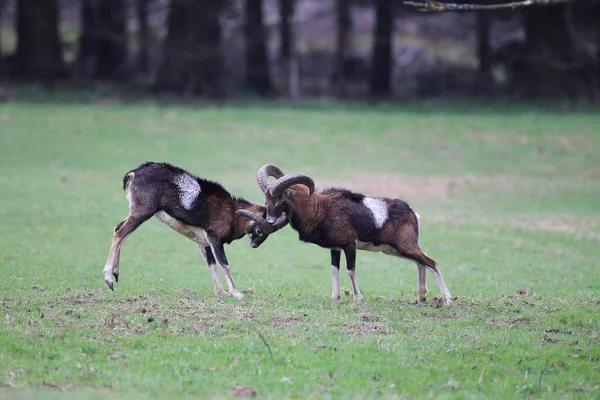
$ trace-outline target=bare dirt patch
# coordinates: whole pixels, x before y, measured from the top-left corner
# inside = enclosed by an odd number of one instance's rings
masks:
[[[228,391],[229,395],[237,397],[254,397],[258,394],[257,393],[256,389],[245,385],[238,385],[233,387]]]
[[[424,310],[426,311],[421,312],[421,316],[432,320],[451,320],[456,318],[456,314],[455,313],[437,312],[433,312],[428,310]]]
[[[532,217],[508,216],[500,220],[487,220],[482,216],[471,214],[452,215],[431,213],[427,215],[427,221],[431,222],[452,223],[462,223],[473,222],[485,225],[493,224],[496,225],[504,225],[521,229],[543,232],[569,234],[575,237],[595,240],[600,241],[600,218],[590,217],[579,217],[566,215],[553,217]],[[515,252],[520,249],[523,243],[517,240],[510,249]]]
[[[584,148],[588,148],[594,145],[594,141],[588,138],[580,136],[562,135],[554,138],[554,140],[562,149],[567,150],[572,150]]]
[[[300,324],[301,318],[299,317],[282,317],[278,316],[274,318],[268,324],[273,327],[278,327],[295,326],[299,324]]]
[[[600,175],[600,168],[590,168],[592,169],[587,169],[582,171],[582,174],[585,175],[591,176]]]
[[[459,195],[469,181],[465,177],[455,176],[430,176],[426,177],[408,176],[400,174],[378,173],[361,173],[350,179],[320,179],[316,182],[319,190],[331,187],[340,187],[370,195],[375,196],[395,198],[401,198],[407,201],[431,201],[450,198]]]
[[[377,315],[369,313],[361,313],[359,317],[361,321],[366,322],[379,322],[379,318]]]
[[[468,138],[474,141],[479,142],[494,142],[498,141],[504,137],[496,134],[494,134],[486,133],[478,131],[472,131],[467,134]]]
[[[379,334],[388,334],[387,330],[382,324],[375,322],[371,323],[359,324],[345,324],[341,327],[344,332],[352,336],[359,336],[359,335],[376,333]]]
[[[503,297],[510,298],[521,298],[526,297],[535,298],[536,296],[535,292],[530,292],[525,289],[518,289],[512,294],[503,296]]]
[[[196,332],[200,332],[210,328],[210,325],[207,323],[203,322],[200,322],[196,323],[186,323],[185,326],[189,329]]]
[[[532,219],[528,219],[508,220],[509,224],[520,228],[545,232],[560,233],[566,233],[578,237],[600,240],[600,233],[597,232],[600,226],[600,219],[589,217],[584,218],[569,216],[563,216],[561,217],[548,217]]]
[[[517,327],[523,324],[532,324],[536,323],[536,320],[532,318],[519,317],[515,318],[510,318],[490,317],[487,321],[488,325],[492,327],[500,327],[512,329]]]

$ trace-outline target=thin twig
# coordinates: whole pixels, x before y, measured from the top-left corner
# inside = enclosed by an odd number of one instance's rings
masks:
[[[272,360],[273,358],[273,354],[269,345],[265,339],[259,331],[257,330],[256,332],[263,342],[268,350],[271,357]]]
[[[509,3],[493,4],[476,4],[468,3],[464,4],[450,3],[429,0],[417,1],[407,0],[409,1],[404,1],[404,4],[415,7],[420,11],[427,12],[462,11],[485,10],[491,10],[523,7],[535,5],[546,5],[557,4],[571,1],[573,0],[530,0],[514,1]]]

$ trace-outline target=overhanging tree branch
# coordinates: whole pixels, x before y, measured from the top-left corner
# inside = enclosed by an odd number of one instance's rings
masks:
[[[537,5],[550,5],[568,2],[573,0],[529,0],[515,1],[506,3],[490,4],[483,4],[463,3],[465,4],[440,2],[431,0],[417,1],[408,0],[403,3],[414,7],[420,11],[427,12],[461,11],[488,10],[493,10],[511,8],[516,8]]]

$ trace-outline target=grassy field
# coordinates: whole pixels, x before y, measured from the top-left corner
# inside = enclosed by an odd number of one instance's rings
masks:
[[[0,398],[166,398],[255,396],[266,399],[293,398],[466,399],[489,398],[600,398],[600,264],[600,116],[583,112],[568,114],[530,109],[453,107],[451,112],[439,107],[375,108],[319,106],[301,108],[256,106],[198,107],[106,104],[0,103]],[[329,251],[299,241],[289,226],[253,251],[243,239],[226,247],[234,280],[246,293],[242,300],[214,296],[210,275],[195,245],[153,218],[132,235],[123,246],[120,279],[113,293],[105,285],[102,273],[114,227],[128,212],[121,182],[124,172],[147,160],[168,161],[223,184],[236,195],[263,202],[254,174],[262,164],[275,163],[286,172],[301,171],[312,175],[319,189],[334,184],[370,194],[403,197],[422,217],[421,245],[439,263],[456,302],[450,309],[438,306],[439,289],[429,273],[429,305],[415,305],[417,276],[414,264],[378,253],[358,252],[356,273],[367,303],[357,305],[349,294],[332,303]],[[340,275],[343,291],[351,288],[346,272]]]

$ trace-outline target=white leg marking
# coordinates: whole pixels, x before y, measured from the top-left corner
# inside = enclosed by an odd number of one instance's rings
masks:
[[[355,275],[355,270],[348,270],[349,277],[350,277],[353,288],[353,292],[355,301],[364,301],[364,297],[360,291]]]
[[[375,224],[377,228],[381,228],[388,218],[388,205],[382,200],[371,197],[365,197],[362,202],[368,208],[369,208],[373,215]]]
[[[118,273],[119,269],[120,257],[120,249],[123,242],[128,238],[129,234],[122,238],[119,238],[115,232],[113,236],[113,240],[110,249],[108,258],[103,271],[105,280],[109,284],[113,284],[113,273]]]
[[[227,293],[224,289],[220,282],[215,263],[212,263],[208,265],[208,266],[210,270],[213,281],[215,293],[219,295],[227,295]]]
[[[188,210],[192,208],[195,201],[201,191],[200,185],[197,180],[193,177],[187,174],[181,174],[176,178],[176,183],[180,191],[180,200],[183,206]]]
[[[332,283],[332,294],[331,298],[332,300],[336,300],[340,299],[339,275],[339,268],[338,268],[333,265],[331,265],[332,275],[333,276]]]
[[[427,267],[434,275],[436,279],[446,305],[450,305],[452,302],[452,297],[448,289],[444,279],[440,271],[429,267]]]
[[[228,265],[220,263],[221,268],[225,276],[228,286],[230,295],[235,298],[240,299],[244,297],[242,293],[239,292],[236,288],[231,276],[230,272],[230,268]],[[216,255],[215,249],[211,246],[214,255]]]
[[[216,263],[212,262],[209,262],[204,250],[205,245],[198,244],[199,249],[205,260],[210,271],[214,286],[214,290],[217,295],[227,295],[227,293],[222,286],[218,275],[216,267]]]

